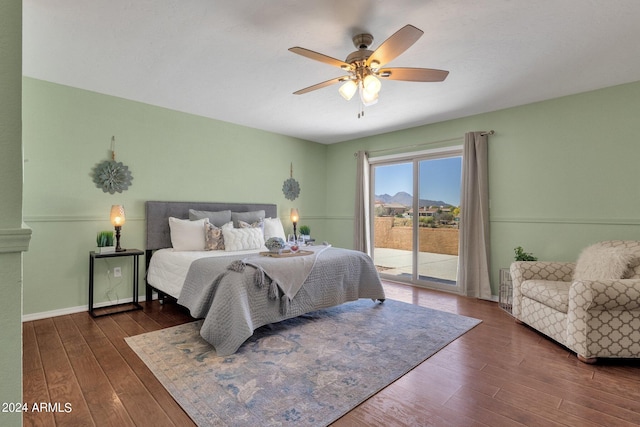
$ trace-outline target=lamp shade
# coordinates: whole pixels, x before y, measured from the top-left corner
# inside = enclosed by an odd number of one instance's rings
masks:
[[[360,88],[360,96],[362,103],[366,106],[370,106],[376,104],[378,100],[378,93],[369,92],[369,91],[361,87]]]
[[[342,97],[346,100],[348,101],[352,98],[355,93],[357,89],[357,84],[352,80],[348,80],[340,87],[339,92]]]
[[[111,223],[115,226],[122,226],[125,222],[125,214],[124,207],[121,205],[112,205],[110,215],[110,219]]]
[[[293,223],[297,223],[299,220],[299,214],[297,209],[295,208],[293,208],[291,209],[290,218]]]
[[[369,92],[369,93],[377,95],[380,91],[381,87],[381,83],[379,79],[372,75],[367,75],[364,79],[363,83],[363,87],[365,91]]]

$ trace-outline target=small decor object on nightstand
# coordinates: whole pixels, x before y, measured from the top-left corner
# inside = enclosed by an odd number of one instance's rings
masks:
[[[298,197],[300,192],[300,188],[299,184],[293,177],[293,168],[291,162],[290,173],[290,178],[284,181],[282,189],[286,199],[293,201]]]
[[[121,205],[112,205],[111,209],[110,218],[112,224],[114,225],[116,234],[116,245],[115,252],[120,252],[124,250],[120,247],[120,234],[122,226],[125,222],[125,216],[124,207]]]
[[[309,240],[310,240],[310,227],[306,225],[301,225],[299,229],[300,233],[300,234],[303,238],[305,242]]]
[[[97,248],[96,253],[100,254],[111,253],[115,252],[115,247],[113,244],[113,239],[114,235],[113,231],[102,231],[98,233],[96,238]]]
[[[111,144],[112,159],[104,161],[97,165],[96,166],[93,173],[93,182],[106,193],[114,194],[116,192],[122,193],[121,192],[128,189],[133,178],[127,166],[126,166],[121,162],[115,162],[115,137],[112,137]]]

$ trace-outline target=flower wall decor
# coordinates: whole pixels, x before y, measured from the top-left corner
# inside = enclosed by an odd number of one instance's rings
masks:
[[[290,173],[290,178],[284,181],[282,189],[284,195],[286,199],[293,201],[299,196],[300,190],[300,186],[298,182],[293,178],[293,168],[291,162]]]
[[[106,160],[95,166],[93,173],[93,181],[96,185],[96,187],[100,188],[106,193],[115,194],[116,192],[121,193],[129,188],[133,178],[129,168],[121,162],[117,162],[115,159],[115,137],[112,137],[111,143],[112,159],[110,160]]]

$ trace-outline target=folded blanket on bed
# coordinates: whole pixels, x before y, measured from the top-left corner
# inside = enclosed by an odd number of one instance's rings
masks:
[[[314,253],[310,255],[285,258],[275,258],[260,256],[249,257],[242,260],[243,264],[257,268],[256,283],[259,286],[264,286],[265,282],[265,274],[271,281],[270,297],[275,298],[278,296],[275,292],[275,286],[277,286],[291,302],[309,275],[314,266],[319,255],[331,246],[322,246],[311,246],[304,249]]]

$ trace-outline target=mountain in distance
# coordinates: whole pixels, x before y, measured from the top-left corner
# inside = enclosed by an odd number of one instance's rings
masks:
[[[396,203],[408,207],[412,206],[413,200],[413,196],[406,192],[402,191],[392,196],[388,194],[379,195],[375,195],[375,200],[380,201],[387,204],[390,203]],[[443,201],[437,201],[425,199],[419,199],[419,207],[428,206],[452,206],[452,205]]]

